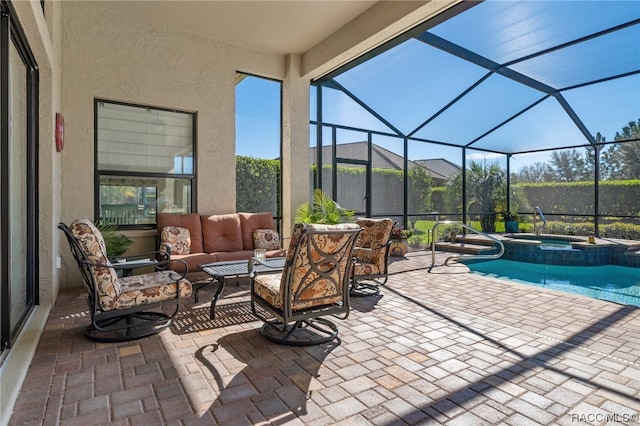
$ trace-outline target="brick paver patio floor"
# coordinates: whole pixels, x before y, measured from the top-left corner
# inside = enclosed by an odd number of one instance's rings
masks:
[[[525,425],[636,424],[640,413],[640,308],[628,306],[470,274],[464,266],[438,266],[429,273],[430,252],[414,252],[391,264],[392,275],[378,297],[354,298],[350,317],[338,322],[340,342],[303,349],[270,343],[259,334],[260,323],[250,316],[246,278],[229,283],[219,306],[219,320],[208,320],[208,302],[213,291],[203,291],[197,305],[190,297],[174,325],[160,334],[132,342],[106,345],[85,340],[81,331],[87,323],[86,294],[75,288],[62,293],[52,311],[9,425],[85,425],[104,424],[127,425],[256,425],[368,425],[440,424],[453,425]]]

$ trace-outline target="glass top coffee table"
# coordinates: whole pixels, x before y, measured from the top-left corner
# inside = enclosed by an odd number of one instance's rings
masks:
[[[211,302],[210,313],[210,318],[215,320],[215,306],[225,286],[225,278],[243,276],[249,274],[249,260],[239,260],[237,261],[229,261],[217,262],[199,265],[199,268],[210,276],[218,283],[218,287],[214,296]],[[280,272],[283,270],[286,258],[281,257],[275,258],[268,258],[261,263],[255,262],[253,265],[253,271],[258,272]]]

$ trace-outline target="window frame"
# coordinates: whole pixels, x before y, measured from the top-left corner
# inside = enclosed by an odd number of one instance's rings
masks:
[[[238,119],[237,115],[238,111],[238,90],[237,85],[245,78],[255,78],[279,84],[279,121],[278,125],[279,129],[278,151],[279,169],[279,175],[276,183],[278,192],[276,204],[276,211],[272,213],[278,231],[282,234],[283,212],[282,214],[283,198],[283,178],[284,174],[283,167],[283,128],[284,88],[284,81],[240,70],[236,70],[236,85],[234,94],[236,103],[234,117],[236,127],[238,124]],[[234,156],[237,160],[238,152],[237,130],[236,133],[236,142]],[[236,204],[237,202],[237,185],[238,183],[236,179]],[[242,79],[238,80],[238,75],[244,75]]]
[[[103,98],[94,98],[94,221],[100,220],[100,178],[103,176],[111,176],[139,178],[185,179],[190,181],[191,189],[190,193],[191,197],[190,204],[192,209],[188,213],[197,211],[197,120],[198,116],[197,112],[126,102],[116,101]],[[173,112],[183,114],[190,115],[192,120],[192,141],[193,163],[192,173],[173,174],[169,173],[135,172],[119,170],[100,169],[98,158],[99,149],[98,144],[98,108],[101,103],[106,103],[126,106],[156,111]],[[157,211],[156,213],[156,223],[136,224],[120,224],[117,226],[121,229],[133,230],[138,229],[157,229]]]

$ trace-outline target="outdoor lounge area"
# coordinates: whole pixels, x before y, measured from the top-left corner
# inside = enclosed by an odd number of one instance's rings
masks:
[[[640,421],[640,3],[636,0],[396,0],[225,1],[129,0],[0,0],[0,425],[376,424],[518,425],[523,424],[634,424]]]
[[[85,339],[82,332],[87,323],[86,293],[71,288],[62,292],[49,318],[9,425],[58,424],[70,425],[105,424],[263,425],[274,424],[335,425],[369,424],[382,425],[423,424],[471,425],[602,424],[636,424],[640,410],[640,354],[638,338],[639,308],[469,274],[464,266],[438,267],[429,274],[430,252],[410,252],[406,258],[391,258],[389,281],[377,296],[353,298],[351,317],[341,322],[338,342],[310,347],[293,347],[269,342],[259,332],[262,323],[250,314],[248,280],[229,281],[215,320],[209,320],[208,302],[214,289],[207,290],[196,305],[191,297],[172,326],[161,333],[138,341],[115,344],[99,344]],[[439,265],[446,254],[438,254]]]

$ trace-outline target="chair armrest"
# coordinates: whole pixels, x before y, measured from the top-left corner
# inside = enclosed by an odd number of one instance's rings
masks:
[[[376,241],[374,245],[373,245],[369,247],[356,246],[355,245],[353,249],[354,251],[361,250],[378,250],[383,249],[390,246],[393,240],[389,239],[385,244],[378,244]]]
[[[172,263],[177,262],[181,263],[184,267],[184,273],[180,273],[180,279],[185,278],[188,273],[188,265],[183,259],[171,259],[170,255],[171,247],[169,243],[165,243],[161,250],[144,253],[139,255],[127,256],[126,262],[114,262],[110,265],[102,264],[93,264],[86,262],[89,266],[109,267],[116,270],[131,271],[135,269],[152,266],[158,271],[167,270]]]
[[[117,262],[113,262],[111,265],[112,268],[118,270],[131,270],[144,267],[153,266],[157,266],[158,262],[157,260],[148,258],[128,258],[123,261]]]
[[[117,266],[117,269],[133,269],[148,266],[154,266],[159,269],[164,269],[161,267],[169,264],[170,255],[170,251],[159,250],[136,255],[126,256],[123,262],[112,261],[112,265]]]
[[[374,247],[377,249],[383,249],[390,246],[393,240],[390,239],[389,238],[385,244],[378,245],[380,246]]]
[[[170,243],[165,242],[161,242],[159,245],[159,249],[158,251],[162,253],[166,253],[168,257],[169,256],[170,256],[172,249],[172,247]]]
[[[282,272],[282,266],[272,265],[268,263],[266,258],[264,261],[254,257],[251,257],[248,262],[248,274],[250,278],[253,278],[257,272],[262,272],[260,273],[268,272],[272,271],[267,270],[272,268],[273,272]],[[260,271],[255,271],[255,265],[259,265],[268,269],[265,271],[264,268]]]
[[[389,248],[391,244],[391,240],[389,240],[386,244],[374,247],[354,247],[353,251],[353,255],[354,257],[358,257],[364,254],[367,254],[382,253]]]

